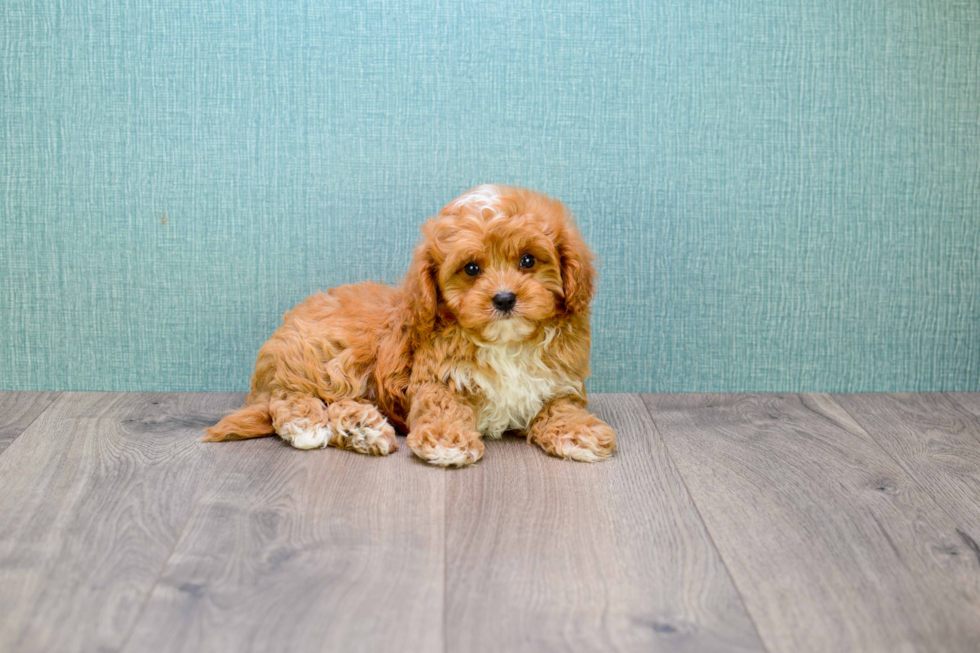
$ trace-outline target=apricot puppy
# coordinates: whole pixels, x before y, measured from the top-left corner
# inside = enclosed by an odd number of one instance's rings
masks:
[[[484,449],[481,437],[495,438],[513,430],[553,456],[591,462],[608,458],[616,448],[614,430],[587,411],[584,381],[589,374],[590,310],[596,275],[591,254],[562,203],[526,189],[484,184],[450,203],[426,224],[411,267],[401,289],[370,283],[339,287],[310,297],[285,315],[283,324],[260,350],[246,405],[207,430],[206,441],[235,440],[276,434],[301,450],[330,446],[383,456],[397,449],[395,429],[408,432],[407,445],[423,460],[439,466],[465,466],[481,459]]]

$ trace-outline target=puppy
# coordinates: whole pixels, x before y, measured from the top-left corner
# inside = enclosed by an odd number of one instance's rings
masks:
[[[592,254],[577,231],[569,213],[560,202],[529,190],[485,184],[451,202],[426,224],[410,270],[400,290],[371,282],[341,287],[312,296],[286,314],[282,325],[260,350],[246,405],[207,430],[206,441],[235,440],[277,434],[297,449],[332,446],[382,456],[396,450],[395,428],[408,433],[407,445],[424,461],[439,466],[463,466],[477,462],[485,452],[481,436],[497,438],[506,432],[517,432],[553,456],[589,462],[607,459],[616,448],[614,430],[587,411],[585,380],[589,373],[590,307],[596,280]]]

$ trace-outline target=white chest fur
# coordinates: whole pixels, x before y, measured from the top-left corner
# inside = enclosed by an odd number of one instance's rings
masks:
[[[542,358],[540,347],[526,347],[519,344],[496,344],[483,346],[478,351],[477,364],[461,366],[450,374],[458,389],[476,395],[478,399],[479,412],[477,418],[479,432],[488,437],[497,438],[510,429],[525,430],[547,401],[560,394],[578,394],[580,386],[560,372],[546,365]]]

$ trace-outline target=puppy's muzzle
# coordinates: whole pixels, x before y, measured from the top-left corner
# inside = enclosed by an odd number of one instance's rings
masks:
[[[493,306],[498,310],[504,313],[509,313],[515,306],[517,299],[516,295],[511,292],[499,292],[493,296],[492,301]]]

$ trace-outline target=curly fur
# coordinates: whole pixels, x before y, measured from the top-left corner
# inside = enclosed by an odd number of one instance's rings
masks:
[[[590,310],[596,279],[592,255],[562,203],[530,190],[485,184],[455,199],[424,225],[423,236],[401,289],[368,283],[336,288],[310,297],[284,316],[283,323],[259,352],[246,406],[207,430],[206,441],[234,440],[276,434],[299,448],[333,446],[381,456],[398,448],[393,429],[409,432],[407,444],[422,460],[445,467],[472,464],[483,456],[482,436],[497,437],[508,431],[520,432],[551,455],[582,461],[604,460],[616,449],[613,429],[587,411],[584,381],[589,374]],[[493,297],[503,291],[515,294],[517,303],[509,313],[494,308]],[[480,266],[475,277],[465,271],[469,262]],[[520,265],[525,254],[534,257],[531,268]]]

